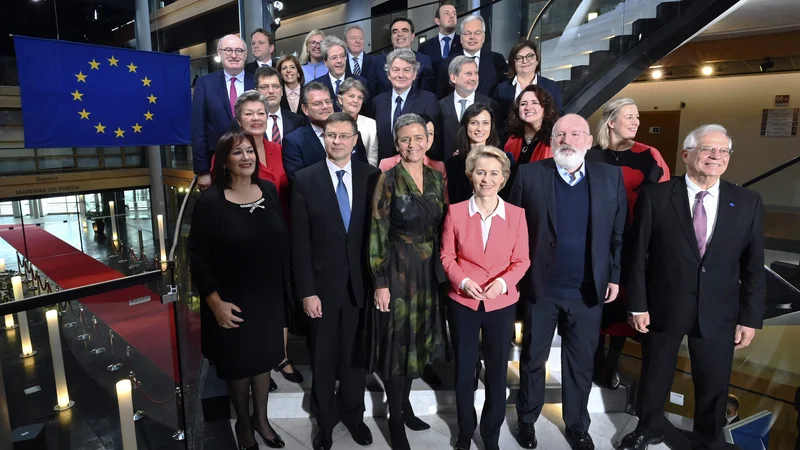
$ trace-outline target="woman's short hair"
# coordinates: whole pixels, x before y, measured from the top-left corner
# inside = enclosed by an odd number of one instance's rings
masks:
[[[337,96],[342,96],[350,90],[355,89],[361,92],[365,100],[368,96],[368,91],[366,87],[362,82],[357,79],[352,77],[348,77],[341,83],[336,93]]]
[[[339,46],[346,52],[347,48],[345,42],[339,38],[333,35],[328,35],[330,36],[325,37],[321,45],[322,59],[327,62],[328,57],[328,53],[332,47]]]
[[[242,112],[242,108],[244,103],[249,102],[261,102],[264,106],[265,110],[269,109],[268,108],[268,102],[265,96],[256,90],[248,90],[239,95],[236,101],[234,108],[235,116],[236,120],[239,120]]]
[[[536,74],[540,74],[542,62],[539,51],[535,42],[526,39],[520,41],[513,46],[510,51],[508,57],[509,70],[506,74],[511,81],[516,76],[515,59],[518,53],[525,48],[532,48],[538,62],[535,72]]]
[[[603,149],[609,148],[610,144],[610,130],[608,126],[609,123],[617,119],[622,108],[629,105],[637,106],[634,99],[625,97],[627,98],[620,98],[610,102],[604,106],[600,120],[598,123],[596,136],[597,144]]]
[[[407,113],[400,116],[395,123],[393,128],[394,134],[394,143],[396,147],[398,143],[399,130],[405,127],[410,125],[417,124],[421,125],[427,138],[429,134],[427,128],[427,123],[420,115],[413,113]]]
[[[491,130],[485,144],[497,147],[500,145],[499,138],[496,129],[495,117],[493,111],[486,105],[476,102],[465,110],[460,122],[461,126],[456,136],[456,148],[459,152],[459,156],[465,157],[470,150],[470,142],[467,133],[467,125],[471,119],[485,111],[490,115]]]
[[[418,62],[414,53],[411,49],[404,48],[394,50],[387,55],[386,62],[384,68],[385,72],[388,74],[393,63],[395,59],[400,59],[408,63],[413,66],[415,72],[418,72],[420,68],[420,63]]]
[[[482,157],[493,158],[500,162],[504,180],[499,189],[503,188],[509,179],[511,171],[511,164],[509,159],[505,152],[494,146],[488,145],[480,146],[470,151],[466,159],[466,168],[465,172],[468,179],[472,180],[471,176],[475,170],[475,167],[478,159]]]
[[[306,36],[304,40],[303,47],[301,52],[300,61],[303,66],[309,62],[310,55],[308,49],[308,43],[312,36],[321,35],[323,39],[327,36],[322,30],[314,29],[309,32]],[[300,68],[297,69],[301,70]]]
[[[507,119],[506,128],[509,136],[514,136],[524,138],[525,134],[525,123],[521,118],[519,114],[519,110],[522,97],[526,92],[533,92],[543,109],[543,115],[542,126],[538,133],[543,133],[544,138],[548,142],[554,126],[559,117],[553,98],[547,90],[537,85],[528,85],[513,102]]]
[[[214,156],[214,165],[212,169],[212,176],[215,185],[220,189],[226,189],[231,187],[232,182],[232,178],[227,167],[227,161],[233,149],[243,141],[247,141],[251,145],[255,152],[254,171],[251,177],[251,183],[256,184],[259,179],[258,169],[260,166],[260,161],[255,141],[252,135],[247,134],[240,130],[231,130],[222,135],[217,144]]]
[[[293,62],[298,72],[298,79],[300,86],[305,85],[305,78],[301,63],[293,54],[287,54],[280,57],[276,65],[276,68],[283,82],[282,67],[284,63]]]

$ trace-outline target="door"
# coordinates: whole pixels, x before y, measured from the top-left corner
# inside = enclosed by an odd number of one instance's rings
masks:
[[[675,110],[671,111],[640,111],[640,125],[635,140],[657,149],[661,154],[670,169],[670,174],[675,174],[679,157],[680,143],[679,129],[680,125],[680,110]]]

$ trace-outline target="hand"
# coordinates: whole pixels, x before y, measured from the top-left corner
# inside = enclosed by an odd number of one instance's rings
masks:
[[[320,318],[322,315],[322,308],[321,301],[319,297],[315,295],[303,298],[303,309],[306,314],[311,318]]]
[[[605,296],[605,303],[609,303],[614,301],[617,297],[619,292],[619,284],[609,283],[608,284]]]
[[[240,326],[236,324],[243,322],[243,319],[233,314],[233,310],[241,314],[241,309],[234,304],[233,303],[225,302],[220,298],[217,292],[214,292],[207,297],[207,302],[219,326],[224,329],[237,328]]]
[[[381,312],[389,312],[390,296],[390,292],[388,288],[380,288],[375,290],[374,297],[374,303],[376,308]]]
[[[486,300],[483,290],[477,283],[472,280],[468,279],[464,284],[464,286],[462,290],[475,300],[481,301]]]
[[[649,312],[644,312],[644,313],[633,315],[635,314],[629,314],[628,324],[632,327],[637,331],[641,333],[645,333],[649,332],[648,327],[650,324],[650,319]]]
[[[487,286],[483,293],[485,299],[492,300],[496,298],[502,294],[503,288],[503,284],[498,280],[500,279],[496,279]]]
[[[198,176],[198,187],[202,190],[204,190],[211,186],[212,181],[211,179],[211,175],[209,174],[203,174]]]
[[[755,335],[755,330],[756,329],[740,325],[737,325],[735,331],[734,339],[735,345],[734,349],[739,349],[747,347],[752,341]]]

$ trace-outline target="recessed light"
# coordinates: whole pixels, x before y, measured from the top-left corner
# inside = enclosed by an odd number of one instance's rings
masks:
[[[707,65],[702,68],[701,73],[705,76],[709,76],[713,74],[713,68],[709,65]]]
[[[662,78],[663,77],[663,73],[662,70],[658,69],[651,71],[651,78],[654,80],[658,80]]]

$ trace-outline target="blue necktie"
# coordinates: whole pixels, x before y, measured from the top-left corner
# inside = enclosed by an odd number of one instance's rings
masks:
[[[336,80],[336,85],[334,95],[339,95],[338,92],[341,82],[341,80]]]
[[[446,36],[441,39],[444,41],[443,58],[447,58],[449,56],[450,48],[450,42],[451,38]]]
[[[351,212],[348,196],[347,189],[344,183],[343,178],[346,172],[343,169],[336,172],[338,179],[338,184],[336,190],[336,195],[340,211],[346,231],[349,231],[349,227]]]
[[[399,117],[402,115],[402,104],[403,100],[402,97],[398,96],[395,101],[396,103],[395,111],[394,111],[392,123],[392,128],[394,128],[394,125]]]

